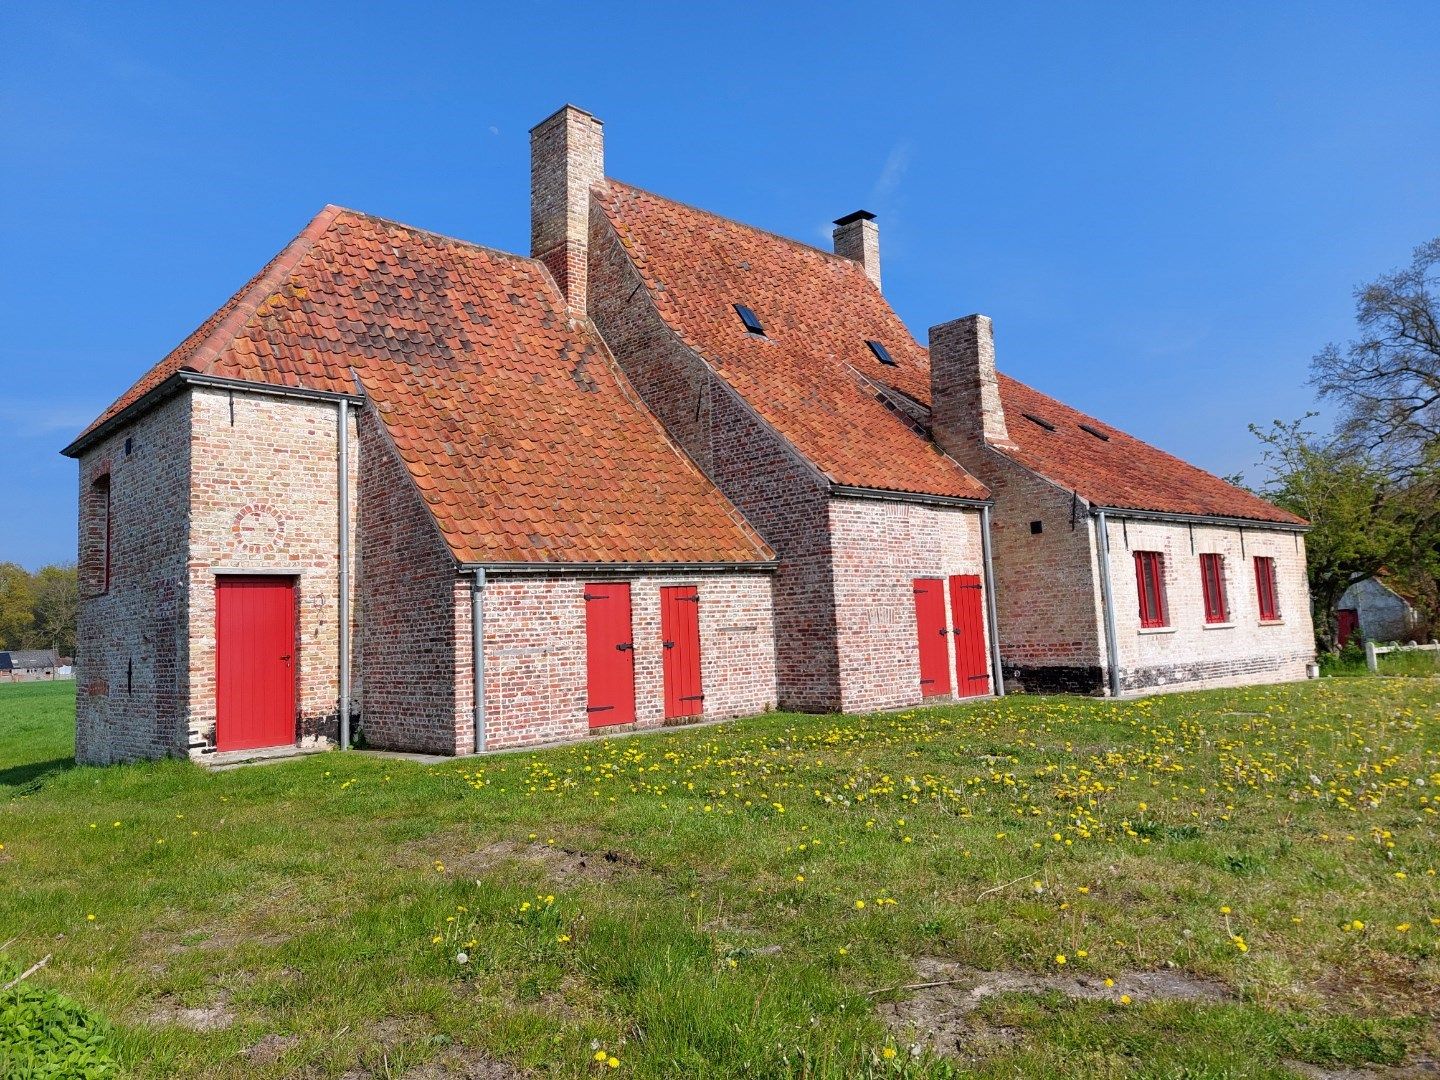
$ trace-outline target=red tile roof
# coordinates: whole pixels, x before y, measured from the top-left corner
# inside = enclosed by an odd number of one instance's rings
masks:
[[[1190,515],[1238,518],[1298,525],[1305,521],[1260,498],[1009,377],[1001,374],[998,379],[1010,438],[1017,448],[1000,452],[1098,506]],[[1026,412],[1055,426],[1052,432],[1024,417]],[[1083,423],[1108,436],[1108,442],[1084,430]]]
[[[595,190],[598,200],[664,320],[775,429],[834,484],[973,499],[988,498],[988,490],[886,406],[856,373],[928,401],[927,356],[856,262],[610,180]],[[748,333],[733,307],[737,303],[753,309],[766,330],[765,338]],[[898,366],[883,365],[866,345],[867,339],[882,342]]]
[[[354,394],[363,385],[455,557],[460,563],[750,563],[771,560],[773,554],[698,469],[674,447],[619,373],[603,344],[585,324],[570,320],[554,282],[540,263],[329,206],[273,262],[103,414],[87,434],[180,370],[282,386]]]
[[[853,372],[898,390],[928,410],[930,399],[929,358],[856,262],[609,180],[595,193],[665,321],[790,442],[837,484],[983,499],[986,489],[850,376]],[[1099,506],[1300,524],[1302,520],[1177,458],[1002,375],[999,379],[1016,460]],[[755,310],[770,340],[748,334],[731,306],[738,303]],[[864,342],[881,341],[898,365],[880,364]],[[1057,425],[1053,433],[1023,418],[1028,411]],[[1111,436],[1108,443],[1083,431],[1083,422]]]

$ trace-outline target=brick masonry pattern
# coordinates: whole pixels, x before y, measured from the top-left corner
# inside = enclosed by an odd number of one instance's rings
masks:
[[[955,573],[982,574],[978,510],[972,507],[938,507],[897,500],[831,498],[828,483],[667,325],[649,298],[624,246],[597,205],[590,226],[590,314],[638,392],[677,441],[757,529],[781,559],[775,582],[779,693],[782,707],[814,710],[902,707],[920,702],[920,689],[912,578]]]
[[[188,636],[187,627],[187,524],[190,483],[190,400],[180,395],[92,447],[79,461],[81,566],[76,665],[77,718],[76,757],[81,764],[102,764],[184,754],[186,743]],[[104,501],[90,497],[96,480],[110,477],[110,588],[104,593]]]

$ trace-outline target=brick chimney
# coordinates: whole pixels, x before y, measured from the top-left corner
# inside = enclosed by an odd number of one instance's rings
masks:
[[[531,129],[531,200],[532,222],[531,254],[548,266],[572,309],[584,313],[587,299],[589,217],[591,187],[604,179],[603,122],[577,107],[566,105]]]
[[[864,210],[858,210],[834,221],[833,241],[835,254],[858,262],[878,290],[881,286],[879,233],[874,214]]]
[[[975,314],[929,328],[933,436],[937,444],[954,458],[961,459],[965,447],[980,444],[1012,446],[1000,397],[996,372],[992,322],[988,316]]]

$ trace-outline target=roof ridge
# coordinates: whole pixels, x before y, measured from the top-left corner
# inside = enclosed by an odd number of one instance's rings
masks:
[[[338,206],[327,204],[309,223],[269,264],[263,272],[236,302],[235,306],[211,331],[192,353],[187,368],[207,374],[227,345],[235,338],[263,302],[314,246],[315,242],[327,231],[342,211]]]
[[[393,227],[413,234],[429,238],[460,247],[472,249],[514,261],[533,265],[544,266],[543,261],[531,256],[522,255],[488,245],[411,225],[399,220],[346,207],[332,206],[339,212],[372,222]]]
[[[863,269],[857,261],[823,250],[817,246],[780,233],[711,211],[701,207],[662,195],[642,187],[609,177],[604,177],[606,183],[651,197],[734,226],[750,230],[824,257],[829,260],[852,267],[863,274]]]

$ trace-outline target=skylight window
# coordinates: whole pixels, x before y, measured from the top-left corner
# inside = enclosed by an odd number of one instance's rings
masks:
[[[881,363],[890,366],[899,366],[893,358],[885,347],[881,342],[867,339],[866,343],[870,350]]]
[[[1026,419],[1048,431],[1053,432],[1057,429],[1054,424],[1038,416],[1028,413],[1020,414]]]
[[[748,332],[755,335],[764,336],[764,328],[754,311],[748,307],[740,304],[734,304],[734,308]]]
[[[1102,431],[1086,423],[1079,423],[1079,427],[1084,431],[1094,437],[1102,441],[1110,441],[1110,436]]]

